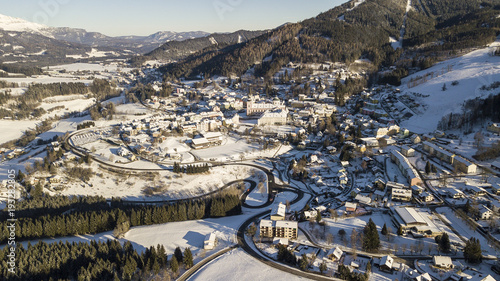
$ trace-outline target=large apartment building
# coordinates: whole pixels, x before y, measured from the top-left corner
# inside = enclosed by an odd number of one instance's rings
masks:
[[[281,238],[296,239],[298,231],[298,222],[294,221],[285,221],[283,220],[277,221],[262,219],[260,223],[259,229],[260,237],[265,238],[272,238],[277,237]]]

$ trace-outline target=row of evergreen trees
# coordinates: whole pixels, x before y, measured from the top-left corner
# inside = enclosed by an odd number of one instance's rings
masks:
[[[16,237],[17,241],[44,238],[83,234],[90,234],[113,230],[125,222],[132,226],[159,224],[169,222],[191,220],[213,217],[220,217],[241,214],[241,203],[237,195],[227,194],[201,200],[177,202],[170,205],[156,206],[128,206],[122,203],[119,207],[97,210],[74,211],[70,213],[58,214],[47,214],[41,215],[35,214],[31,217],[18,217],[16,232]],[[9,235],[7,228],[7,221],[0,221],[0,243],[5,243]]]
[[[202,165],[190,165],[180,166],[180,164],[176,162],[175,162],[173,166],[173,172],[178,173],[195,174],[204,173],[208,172],[210,168],[208,164],[206,163]]]
[[[109,209],[109,206],[105,198],[101,196],[73,196],[71,197],[58,195],[52,196],[45,195],[38,198],[33,198],[25,200],[19,200],[16,204],[16,215],[19,217],[27,217],[34,218],[45,215],[56,215],[71,210],[81,212],[94,210]],[[0,220],[5,220],[9,217],[9,213],[3,210],[0,213]],[[18,182],[22,182],[25,176],[20,170],[16,179]],[[119,202],[116,198],[114,201]]]
[[[79,130],[87,128],[93,127],[95,126],[95,122],[91,121],[87,121],[77,125],[77,130]]]
[[[21,281],[34,280],[112,280],[116,281],[127,280],[143,280],[152,275],[156,275],[167,266],[167,255],[163,245],[147,248],[142,254],[137,252],[129,241],[122,246],[118,240],[110,240],[103,242],[90,241],[90,243],[63,242],[47,244],[43,241],[33,245],[29,243],[26,249],[22,244],[18,244],[16,250],[16,273],[9,273],[7,265],[0,267],[0,273],[3,280]],[[4,247],[0,252],[0,258],[4,264],[10,247]],[[187,247],[184,256],[188,256],[191,251]]]

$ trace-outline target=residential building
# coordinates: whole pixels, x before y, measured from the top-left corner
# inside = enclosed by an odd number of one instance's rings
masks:
[[[343,252],[339,247],[335,247],[335,248],[330,249],[328,253],[327,252],[327,257],[331,259],[333,260],[331,261],[338,261],[342,258],[343,254]]]
[[[415,278],[415,281],[432,281],[432,279],[429,273],[427,272],[425,273],[420,275]]]
[[[363,204],[368,205],[371,203],[371,198],[366,196],[360,195],[362,194],[357,194],[355,198],[358,202]]]
[[[410,186],[415,185],[422,184],[422,181],[418,173],[413,167],[406,157],[404,156],[398,151],[393,150],[391,153],[391,160],[397,164],[401,172],[407,179]]]
[[[283,220],[285,219],[286,209],[286,205],[281,202],[279,204],[274,206],[271,212],[270,218],[274,221]]]
[[[204,249],[209,250],[210,250],[214,249],[217,244],[217,238],[215,234],[215,233],[211,232],[213,233],[208,234],[205,236],[204,245]]]
[[[391,256],[387,255],[388,256],[383,256],[380,260],[379,266],[380,270],[388,272],[392,272],[394,259]]]
[[[428,141],[423,141],[423,149],[431,155],[434,155],[438,158],[445,162],[453,165],[457,170],[468,174],[472,173],[476,173],[477,167],[476,165],[468,160],[454,154]]]
[[[410,141],[411,140],[413,144],[417,144],[421,142],[421,139],[419,135],[415,134],[414,134],[410,137]]]
[[[401,148],[401,154],[405,156],[406,157],[413,157],[415,153],[415,150],[412,148],[408,146],[404,145]]]
[[[411,201],[412,196],[412,192],[410,189],[406,189],[394,188],[392,190],[391,198],[392,200],[403,201]]]
[[[428,202],[432,202],[434,200],[434,196],[428,192],[422,192],[419,196],[422,201],[427,203]]]
[[[283,102],[276,98],[271,102],[257,102],[253,96],[252,96],[248,102],[247,100],[247,116],[251,116],[257,114],[261,114],[267,111],[272,110],[270,111],[277,109],[286,109],[286,108]]]
[[[448,190],[448,192],[449,196],[454,199],[460,199],[465,198],[465,194],[460,190],[453,188],[452,188]]]
[[[487,191],[483,188],[478,186],[472,185],[467,185],[465,189],[473,195],[476,196],[483,196],[487,194]]]
[[[264,219],[261,219],[259,229],[260,237],[266,237],[270,238],[274,237],[274,228],[273,221]]]
[[[492,210],[491,210],[487,207],[483,205],[482,205],[480,206],[479,207],[479,218],[482,220],[486,220],[490,219],[493,214]]]
[[[281,237],[291,239],[295,239],[297,238],[298,228],[298,222],[294,221],[276,221],[275,224],[275,237]]]
[[[357,207],[357,204],[355,203],[350,202],[346,202],[345,205],[346,212],[355,212]]]
[[[434,256],[433,258],[433,262],[436,267],[447,269],[453,268],[454,266],[452,262],[451,257],[447,256]]]
[[[258,124],[259,126],[272,125],[283,125],[287,123],[288,111],[285,107],[284,109],[275,109],[271,111],[271,110],[264,112],[258,120]]]
[[[286,221],[282,220],[278,221],[268,220],[262,219],[260,222],[259,231],[261,238],[272,238],[277,237],[281,238],[296,239],[298,231],[298,222],[294,221]]]
[[[453,166],[459,170],[460,171],[467,174],[476,173],[477,167],[475,164],[459,156],[455,156],[453,164]]]

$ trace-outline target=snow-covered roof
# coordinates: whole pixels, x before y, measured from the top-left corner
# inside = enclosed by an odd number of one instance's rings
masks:
[[[357,208],[357,204],[355,203],[350,202],[346,202],[345,205],[346,209],[349,208],[355,209]]]
[[[272,227],[273,225],[273,221],[265,219],[262,219],[260,222],[260,227]]]
[[[210,242],[215,243],[216,237],[215,233],[212,232],[212,233],[207,234],[205,237],[205,242]]]
[[[403,220],[406,225],[417,224],[422,224],[427,225],[426,221],[425,221],[419,213],[414,208],[402,207],[397,207],[393,209],[396,211],[396,212]]]
[[[275,224],[278,229],[278,227],[287,228],[293,228],[298,229],[298,222],[294,221],[288,221],[282,220],[284,221],[276,221],[276,224]]]
[[[222,134],[219,132],[208,132],[204,134],[203,133],[204,138],[209,139],[214,138],[218,138],[222,137]]]
[[[196,145],[201,145],[211,143],[205,138],[198,138],[196,139],[192,139],[192,141],[193,145],[198,146]]]
[[[285,215],[286,209],[286,205],[280,202],[279,204],[274,206],[272,210],[271,215],[278,215],[284,217]]]
[[[429,272],[428,274],[427,272],[423,274],[416,277],[415,279],[418,281],[432,281],[432,279],[430,275],[429,276]]]
[[[449,266],[453,265],[451,257],[447,256],[434,256],[433,259],[434,264],[436,265],[440,265]]]
[[[388,267],[388,268],[392,268],[393,263],[394,259],[391,256],[387,255],[388,256],[383,256],[380,261],[380,266],[384,265]]]
[[[336,258],[337,260],[341,258],[343,254],[343,252],[339,247],[335,247],[335,248],[330,249],[328,253],[327,252],[327,256],[332,256]]]

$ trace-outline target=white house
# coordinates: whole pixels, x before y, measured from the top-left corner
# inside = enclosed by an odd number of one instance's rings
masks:
[[[491,210],[487,207],[483,205],[479,206],[479,215],[480,219],[485,220],[486,220],[490,219],[493,214],[492,210]]]
[[[446,268],[447,269],[452,268],[454,267],[451,257],[447,256],[434,256],[433,258],[433,262],[435,266],[442,268]]]
[[[211,232],[213,233],[208,234],[205,236],[204,245],[204,249],[209,250],[210,250],[214,249],[217,244],[217,238],[215,234],[215,233]]]
[[[328,253],[327,252],[327,257],[331,258],[333,261],[337,261],[340,260],[343,254],[343,252],[339,247],[335,247],[335,248],[330,249]]]

